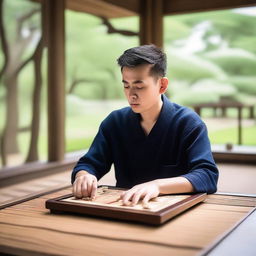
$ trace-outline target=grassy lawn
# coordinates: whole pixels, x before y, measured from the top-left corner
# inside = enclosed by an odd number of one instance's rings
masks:
[[[238,142],[238,134],[237,127],[233,127],[235,128],[229,128],[217,131],[215,131],[209,132],[209,137],[212,144],[221,144],[230,143],[237,144]],[[245,145],[252,145],[256,146],[256,124],[255,126],[249,127],[243,127],[242,130],[242,144]]]
[[[85,138],[72,138],[67,140],[66,143],[66,152],[71,152],[79,150],[84,150],[89,148],[91,144],[94,137],[87,137]]]

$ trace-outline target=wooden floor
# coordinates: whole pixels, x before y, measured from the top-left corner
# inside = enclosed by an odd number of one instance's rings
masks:
[[[24,182],[19,183],[14,185],[10,185],[2,188],[0,188],[0,209],[29,199],[35,198],[41,195],[61,189],[70,186],[70,171],[66,171],[61,173],[47,176],[42,178],[34,179]]]
[[[256,187],[255,183],[256,179],[256,165],[248,165],[228,164],[219,164],[218,167],[219,167],[220,175],[218,185],[218,192],[230,192],[250,194],[256,194]]]
[[[56,191],[61,188],[64,188],[70,186],[70,178],[71,170],[70,170],[57,174],[47,176],[39,179],[35,179],[25,182],[20,183],[15,185],[8,186],[0,189],[0,209],[18,202],[25,201],[46,193]],[[236,193],[249,194],[256,194],[256,188],[255,184],[256,176],[256,166],[250,165],[224,164],[219,164],[220,175],[218,185],[218,192]],[[99,185],[105,184],[106,185],[115,185],[114,170],[113,172],[113,168],[109,173],[100,180]]]

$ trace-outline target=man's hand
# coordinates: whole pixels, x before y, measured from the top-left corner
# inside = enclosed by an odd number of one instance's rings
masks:
[[[142,204],[143,206],[147,206],[149,200],[158,196],[160,192],[159,189],[157,181],[155,180],[156,181],[152,181],[140,184],[133,187],[129,190],[124,192],[123,193],[121,196],[121,200],[123,201],[123,205],[127,205],[132,206],[136,205],[139,201],[139,200],[143,198]]]
[[[77,198],[89,197],[92,199],[94,199],[96,195],[97,191],[97,178],[93,175],[85,171],[80,171],[76,174],[76,178],[73,184],[73,195]]]

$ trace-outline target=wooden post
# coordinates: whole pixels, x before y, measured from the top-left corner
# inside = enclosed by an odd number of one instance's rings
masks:
[[[154,44],[161,48],[163,47],[163,0],[140,0],[140,45],[149,44]]]
[[[242,108],[240,105],[238,108],[238,145],[242,145]]]
[[[65,18],[65,0],[44,0],[43,3],[44,7],[45,35],[45,39],[48,49],[48,161],[60,161],[64,159],[65,149]]]

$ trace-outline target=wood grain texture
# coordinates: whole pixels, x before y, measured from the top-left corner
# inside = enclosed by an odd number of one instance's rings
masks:
[[[211,203],[203,203],[180,215],[164,225],[159,227],[148,226],[132,223],[126,223],[110,220],[65,214],[55,215],[51,215],[44,206],[47,199],[60,196],[71,192],[71,188],[47,195],[10,207],[4,209],[0,211],[0,252],[15,253],[21,255],[111,255],[119,254],[126,255],[133,253],[137,255],[196,255],[205,247],[232,227],[238,222],[246,216],[253,207],[243,206],[227,205]]]
[[[5,187],[0,189],[0,209],[28,200],[35,198],[43,194],[47,194],[54,191],[62,189],[66,187],[70,186],[70,171],[66,171],[58,174],[51,175],[41,178],[34,179]]]

